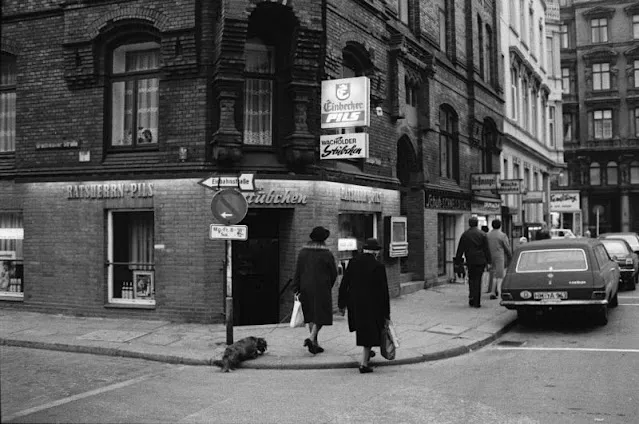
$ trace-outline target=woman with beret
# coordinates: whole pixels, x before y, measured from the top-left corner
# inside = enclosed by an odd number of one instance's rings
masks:
[[[323,325],[333,325],[332,289],[337,276],[337,269],[334,256],[324,242],[330,236],[330,231],[323,227],[319,226],[312,229],[310,240],[301,250],[298,255],[292,290],[299,295],[305,322],[309,324],[310,338],[305,339],[304,344],[312,354],[320,353],[325,350],[318,344],[318,334]]]
[[[359,369],[360,373],[369,373],[374,370],[368,365],[370,357],[374,355],[370,348],[381,345],[381,332],[390,316],[390,306],[387,277],[385,267],[378,259],[381,247],[376,238],[370,238],[365,241],[361,254],[350,261],[340,284],[338,302],[338,307],[342,313],[348,308],[348,322],[350,332],[356,331],[356,345],[363,347],[362,357]]]

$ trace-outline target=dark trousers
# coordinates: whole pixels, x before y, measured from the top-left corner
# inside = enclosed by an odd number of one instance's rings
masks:
[[[468,269],[469,289],[469,304],[472,305],[479,306],[480,304],[482,284],[482,276],[486,265],[480,265],[470,264],[467,265]]]

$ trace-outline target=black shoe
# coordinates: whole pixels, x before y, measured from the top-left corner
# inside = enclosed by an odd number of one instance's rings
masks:
[[[372,358],[376,356],[376,355],[375,351],[371,350],[370,353],[369,358]]]
[[[490,297],[491,301],[492,300],[498,299],[497,295],[493,294],[491,294]]]
[[[314,354],[318,353],[315,346],[308,337],[306,340],[305,338],[304,344],[303,346],[307,347],[309,352],[313,354]]]
[[[324,352],[324,350],[321,346],[317,345],[314,345],[316,353],[320,353]]]
[[[479,304],[474,304],[473,307],[476,308],[481,308],[481,305]]]
[[[373,368],[369,366],[360,366],[359,368],[359,372],[362,373],[369,373],[373,372]]]

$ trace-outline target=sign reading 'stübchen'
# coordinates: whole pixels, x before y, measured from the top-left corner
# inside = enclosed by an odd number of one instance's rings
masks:
[[[347,133],[349,134],[325,135],[320,136],[320,159],[343,159],[364,158],[368,157],[368,133]]]
[[[370,120],[370,81],[368,77],[360,77],[330,80],[322,81],[321,108],[321,128],[340,128],[369,126]]]

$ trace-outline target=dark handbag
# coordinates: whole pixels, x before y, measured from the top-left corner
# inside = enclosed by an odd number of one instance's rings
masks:
[[[386,320],[384,327],[382,328],[381,335],[380,352],[383,357],[388,360],[392,360],[395,359],[396,352],[396,348],[390,326],[391,325],[389,320]]]

